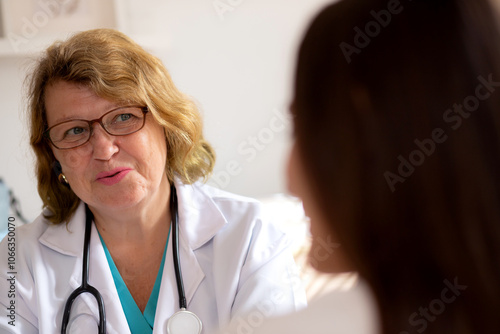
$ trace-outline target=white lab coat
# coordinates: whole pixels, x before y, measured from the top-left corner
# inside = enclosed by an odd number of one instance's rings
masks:
[[[181,266],[188,309],[198,315],[203,323],[203,333],[211,333],[233,321],[244,322],[260,321],[265,317],[299,309],[306,304],[305,295],[298,281],[292,256],[287,239],[284,234],[276,229],[262,218],[258,202],[201,184],[187,185],[176,183],[179,207],[179,235]],[[52,225],[40,216],[33,223],[17,228],[15,235],[16,243],[14,268],[8,268],[7,237],[0,243],[0,302],[1,306],[0,333],[43,333],[52,334],[60,332],[64,306],[70,293],[81,285],[83,241],[85,225],[85,210],[82,202],[68,224]],[[92,225],[90,252],[89,284],[99,290],[104,299],[108,333],[126,334],[130,332],[96,228]],[[175,280],[171,242],[169,242],[159,295],[153,333],[166,333],[166,323],[170,316],[178,310],[178,294]],[[68,333],[97,333],[98,306],[91,294],[82,294],[73,305]],[[13,299],[15,303],[15,327],[8,323],[11,319],[7,317]],[[12,280],[8,281],[11,275],[15,275],[14,298],[8,298]]]

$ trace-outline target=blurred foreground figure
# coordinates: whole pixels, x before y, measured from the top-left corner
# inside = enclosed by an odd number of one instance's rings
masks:
[[[318,269],[325,272],[358,271],[362,281],[350,292],[336,292],[326,296],[303,312],[257,326],[253,333],[387,333],[396,334],[419,333],[434,334],[497,333],[500,327],[500,114],[499,38],[493,12],[486,1],[379,1],[345,0],[325,8],[313,21],[300,47],[291,110],[294,117],[295,142],[289,165],[289,187],[292,192],[302,198],[306,212],[311,219],[311,231],[316,241],[327,238],[341,244],[338,250],[319,263]]]

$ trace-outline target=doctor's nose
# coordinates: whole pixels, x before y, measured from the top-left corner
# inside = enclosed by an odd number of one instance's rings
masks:
[[[92,146],[94,158],[101,160],[109,160],[113,155],[120,150],[116,144],[116,137],[108,133],[103,129],[102,125],[96,122],[92,125],[90,137],[89,141]]]

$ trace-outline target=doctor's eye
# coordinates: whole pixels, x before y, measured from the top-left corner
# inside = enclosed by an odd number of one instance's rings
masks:
[[[64,138],[62,139],[72,136],[78,136],[83,134],[88,129],[81,127],[74,127],[68,130],[64,133]]]
[[[118,115],[115,119],[115,122],[125,122],[130,120],[135,117],[135,116],[129,113],[127,114],[122,114]]]

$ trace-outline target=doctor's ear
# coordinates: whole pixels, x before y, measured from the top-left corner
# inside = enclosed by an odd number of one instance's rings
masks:
[[[62,167],[60,163],[57,160],[52,163],[52,171],[54,172],[58,179],[61,184],[69,186],[69,184],[65,176],[62,171]]]
[[[60,173],[62,173],[62,167],[59,161],[55,160],[52,164],[52,170],[57,176]]]

